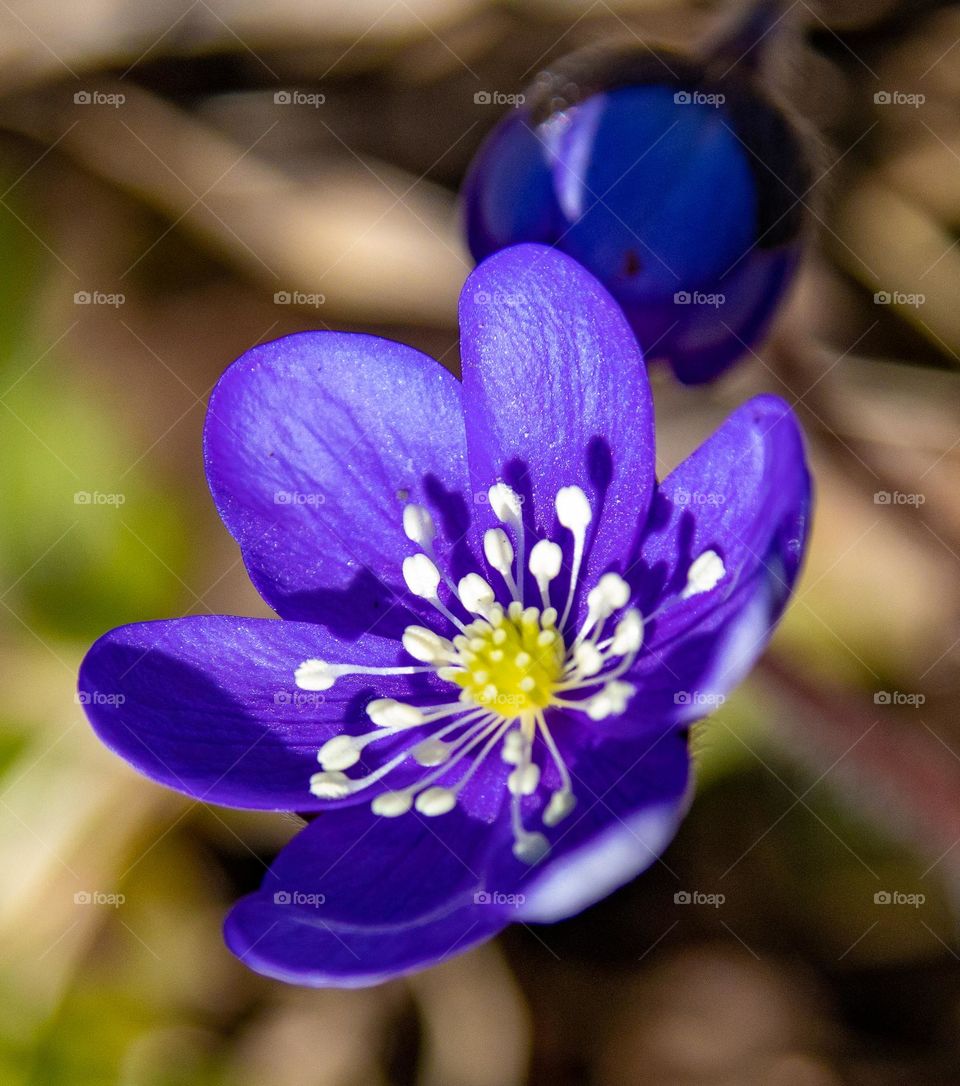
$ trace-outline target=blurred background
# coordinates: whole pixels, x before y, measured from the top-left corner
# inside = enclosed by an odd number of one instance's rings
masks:
[[[0,0],[0,669],[0,1080],[5,1084],[314,1086],[686,1083],[722,1084],[949,1083],[960,1079],[960,314],[960,10],[956,5],[888,0],[795,0],[766,74],[810,131],[817,167],[805,193],[811,238],[800,275],[768,339],[715,386],[685,391],[662,369],[654,374],[662,473],[698,444],[738,402],[763,389],[784,395],[804,418],[819,498],[807,570],[783,626],[750,681],[695,733],[698,796],[676,840],[649,873],[581,916],[551,927],[514,927],[496,942],[409,980],[357,993],[290,989],[247,972],[222,946],[220,924],[230,901],[254,886],[297,820],[205,807],[143,780],[96,742],[73,695],[76,667],[90,641],[115,624],[190,613],[266,614],[208,497],[199,453],[205,398],[224,366],[256,342],[304,328],[362,328],[412,343],[458,370],[455,301],[469,266],[455,196],[471,155],[504,111],[488,92],[518,93],[545,64],[581,45],[604,41],[690,45],[730,12],[729,5],[668,0],[381,1],[121,0]]]

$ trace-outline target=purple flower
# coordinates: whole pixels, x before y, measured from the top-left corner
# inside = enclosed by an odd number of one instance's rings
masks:
[[[260,890],[237,903],[226,922],[227,943],[252,969],[289,982],[359,986],[422,967],[488,938],[512,921],[557,921],[593,903],[644,869],[665,847],[683,815],[689,793],[688,725],[715,705],[755,660],[790,594],[804,550],[810,494],[801,436],[788,406],[768,395],[746,404],[661,484],[656,482],[652,401],[639,349],[617,305],[583,267],[554,250],[534,245],[500,251],[471,274],[461,298],[463,382],[411,348],[370,336],[330,332],[297,334],[250,350],[225,373],[211,399],[204,437],[208,480],[221,517],[240,545],[251,579],[283,621],[205,615],[122,627],[98,640],[83,663],[80,684],[91,723],[106,744],[156,781],[213,804],[302,812],[312,820],[279,855]]]

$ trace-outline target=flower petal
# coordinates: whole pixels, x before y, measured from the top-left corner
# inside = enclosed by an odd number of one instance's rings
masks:
[[[632,539],[645,518],[654,483],[654,442],[652,401],[641,351],[619,307],[600,284],[570,257],[542,245],[522,245],[494,254],[471,274],[461,295],[460,310],[464,402],[471,483],[479,493],[499,479],[508,483],[525,499],[525,519],[541,538],[550,534],[555,524],[554,500],[560,487],[577,484],[590,496],[593,511],[587,568],[599,572],[623,556],[624,540]]]
[[[226,371],[211,397],[205,428],[205,457],[209,484],[223,521],[241,547],[250,576],[266,600],[283,618],[324,622],[343,636],[374,630],[395,636],[424,608],[407,591],[400,574],[402,558],[416,550],[403,533],[402,516],[406,501],[425,503],[435,509],[441,534],[456,542],[465,533],[465,442],[459,383],[442,366],[409,347],[371,336],[331,332],[297,334],[252,348]]]
[[[457,809],[439,818],[426,819],[413,812],[395,819],[376,818],[367,810],[355,808],[320,816],[288,844],[271,867],[260,890],[237,903],[227,920],[224,934],[231,950],[254,970],[280,980],[315,986],[359,987],[375,983],[435,963],[492,936],[508,922],[497,909],[482,905],[480,864],[494,837],[490,827]]]
[[[396,642],[369,634],[348,645],[314,624],[215,616],[198,616],[122,627],[101,637],[88,652],[80,671],[80,699],[93,726],[104,743],[148,777],[201,800],[234,807],[310,811],[329,805],[309,792],[310,775],[318,771],[317,751],[325,741],[344,730],[359,733],[373,729],[363,710],[373,696],[416,697],[419,703],[437,700],[436,681],[425,676],[376,676],[375,685],[364,675],[342,677],[324,693],[299,690],[292,673],[307,658],[393,667],[404,654]],[[364,753],[368,768],[374,755],[369,746]]]
[[[487,889],[491,894],[522,895],[525,899],[516,912],[517,919],[549,923],[574,914],[596,902],[640,873],[657,859],[677,829],[687,806],[690,761],[685,734],[663,730],[634,739],[598,738],[592,750],[581,752],[571,772],[577,805],[568,817],[547,833],[552,848],[542,861],[532,866],[517,862],[508,848],[498,850],[487,875]],[[530,815],[527,828],[536,829],[536,816]]]
[[[791,594],[804,556],[811,504],[811,483],[799,426],[789,406],[776,396],[759,396],[741,407],[659,486],[639,552],[626,575],[638,591],[637,602],[645,614],[652,615],[645,653],[630,679],[640,686],[644,702],[662,720],[673,699],[678,720],[687,721],[703,715],[745,675],[764,647]],[[681,598],[692,561],[709,549],[721,556],[725,573],[715,589]]]

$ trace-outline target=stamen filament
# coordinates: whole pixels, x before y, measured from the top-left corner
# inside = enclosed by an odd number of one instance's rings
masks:
[[[559,522],[573,534],[574,542],[574,550],[570,582],[567,599],[558,627],[561,631],[565,629],[573,604],[583,559],[587,527],[592,519],[592,511],[585,493],[578,485],[561,488],[556,497],[556,510]]]
[[[353,664],[331,664],[318,659],[309,659],[304,661],[295,669],[294,680],[299,689],[310,691],[321,691],[331,688],[338,678],[348,675],[357,674],[386,675],[408,675],[434,672],[435,668],[428,666],[375,667]]]

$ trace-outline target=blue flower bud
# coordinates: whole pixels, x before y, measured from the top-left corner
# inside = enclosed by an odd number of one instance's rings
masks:
[[[803,196],[809,184],[809,164],[794,122],[757,86],[755,71],[735,62],[738,39],[730,40],[700,59],[647,50],[593,51],[568,57],[538,77],[522,102],[493,130],[474,159],[464,185],[466,229],[471,250],[477,261],[504,247],[529,240],[556,246],[588,268],[620,302],[649,359],[668,359],[680,381],[696,383],[713,379],[761,339],[797,265],[804,222]]]

